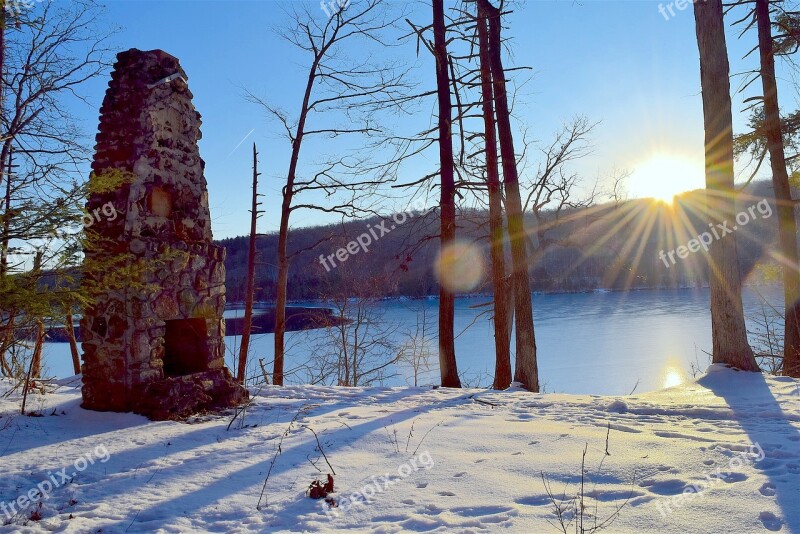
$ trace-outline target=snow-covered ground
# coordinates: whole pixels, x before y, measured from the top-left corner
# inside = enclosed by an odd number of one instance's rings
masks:
[[[586,447],[583,493],[584,529],[614,518],[608,532],[800,532],[800,381],[737,372],[714,366],[699,380],[659,392],[623,397],[540,395],[509,391],[392,388],[268,387],[257,392],[243,424],[229,415],[204,417],[189,423],[153,422],[132,414],[100,413],[81,410],[78,380],[63,380],[57,391],[28,401],[43,417],[18,417],[19,404],[14,395],[0,403],[0,532],[24,531],[107,532],[509,532],[532,533],[560,531],[555,507],[542,479],[569,522],[575,509],[570,500],[580,493],[582,455]],[[311,430],[315,431],[335,475],[337,509],[305,495],[310,482],[331,472]],[[21,497],[40,500],[40,489],[47,497],[19,512]],[[269,471],[260,509],[257,504]]]

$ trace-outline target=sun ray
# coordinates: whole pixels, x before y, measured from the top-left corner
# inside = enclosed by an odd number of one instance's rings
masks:
[[[612,215],[611,228],[603,228],[600,237],[594,241],[587,249],[583,251],[579,260],[562,274],[568,276],[573,273],[586,261],[592,257],[603,248],[605,244],[624,228],[626,224],[635,219],[640,212],[644,209],[640,203],[636,202],[631,202],[622,206]],[[590,224],[586,232],[588,236],[601,225],[607,225],[609,221],[601,219]],[[620,218],[615,224],[613,218]]]

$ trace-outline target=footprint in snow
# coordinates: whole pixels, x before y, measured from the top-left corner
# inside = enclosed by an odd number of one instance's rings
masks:
[[[527,445],[536,445],[540,443],[539,441],[532,441]]]
[[[729,473],[723,477],[721,477],[723,481],[727,483],[731,483],[740,482],[748,479],[748,476],[742,473]]]
[[[459,472],[452,476],[455,478],[459,478],[463,477],[467,475],[467,472]]]
[[[770,483],[764,483],[759,490],[759,491],[762,495],[770,497],[770,496],[774,496],[776,493],[776,489],[774,484]]]
[[[514,452],[516,453],[512,453],[512,455],[516,456],[518,455],[522,455],[522,452]]]
[[[447,491],[441,491],[436,493],[439,494],[437,495],[444,496],[452,497],[456,496],[455,493]]]
[[[759,518],[766,529],[772,531],[778,531],[782,529],[783,521],[772,513],[767,511],[763,511],[759,514]]]
[[[545,495],[536,496],[524,497],[516,500],[515,502],[520,505],[535,506],[540,506],[551,505],[552,501],[549,496]]]
[[[423,489],[427,487],[429,483],[425,482],[418,482],[415,486],[419,489]]]
[[[476,462],[476,464],[485,462],[489,459],[481,458],[483,459],[479,459],[474,462],[475,464]]]
[[[755,464],[755,468],[768,474],[780,474],[786,472],[786,467],[783,462],[778,461],[774,459],[766,458]]]
[[[678,479],[671,479],[667,480],[658,481],[650,480],[645,480],[639,483],[639,487],[648,488],[651,493],[662,495],[677,495],[683,492],[684,489],[687,485],[687,483]]]

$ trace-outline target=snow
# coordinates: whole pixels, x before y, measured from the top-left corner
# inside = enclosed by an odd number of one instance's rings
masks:
[[[619,397],[419,388],[266,387],[252,391],[255,399],[244,417],[231,423],[231,414],[198,417],[189,423],[153,422],[132,414],[90,412],[80,408],[79,376],[59,381],[55,392],[30,397],[27,404],[43,417],[20,417],[17,393],[0,400],[0,532],[189,532],[509,532],[532,533],[560,531],[554,506],[543,479],[570,520],[574,509],[569,503],[580,489],[582,456],[585,449],[584,527],[612,519],[608,532],[800,532],[800,380],[770,377],[713,366],[698,380],[656,392]],[[305,496],[307,485],[331,472],[310,428],[316,433],[335,473],[337,509]],[[39,501],[38,484],[47,497],[17,514],[3,512],[26,494]],[[264,481],[273,462],[261,507],[257,508]]]

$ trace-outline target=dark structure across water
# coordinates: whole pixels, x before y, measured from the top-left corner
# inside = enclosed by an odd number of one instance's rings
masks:
[[[333,315],[333,310],[327,308],[287,307],[287,332],[298,331],[320,328],[335,323],[339,320]],[[254,310],[252,331],[254,335],[270,333],[274,333],[275,319],[275,308],[259,308]],[[241,317],[225,318],[225,333],[229,336],[241,335],[244,322],[244,311],[241,309]],[[48,342],[68,342],[65,327],[57,327],[49,330],[46,338]],[[82,342],[80,327],[76,325],[75,332],[77,341]]]

